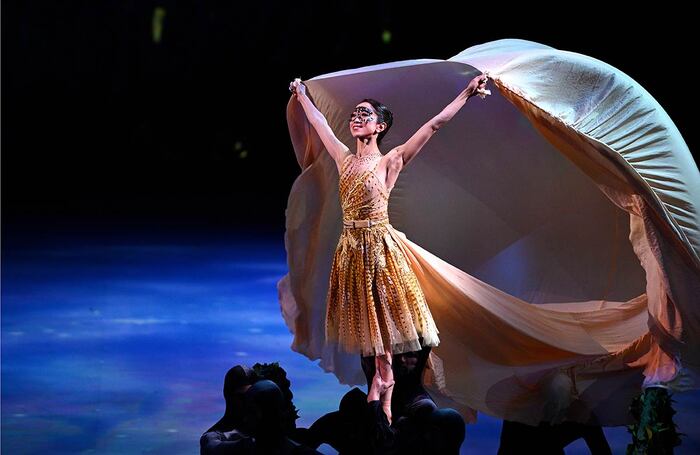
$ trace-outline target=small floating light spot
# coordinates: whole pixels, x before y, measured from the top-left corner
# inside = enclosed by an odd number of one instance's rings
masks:
[[[391,32],[388,30],[384,30],[382,34],[382,40],[384,44],[388,44],[391,42],[392,36]]]
[[[166,13],[165,8],[161,7],[156,7],[153,12],[151,29],[152,39],[153,43],[160,43],[162,40],[164,25],[164,21]]]

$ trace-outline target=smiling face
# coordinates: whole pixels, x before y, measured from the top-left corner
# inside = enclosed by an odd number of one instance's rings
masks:
[[[356,137],[360,135],[365,135],[373,133],[375,131],[381,131],[384,127],[377,123],[377,119],[378,117],[371,104],[367,102],[363,102],[358,104],[350,116],[349,121],[349,127],[353,136]]]

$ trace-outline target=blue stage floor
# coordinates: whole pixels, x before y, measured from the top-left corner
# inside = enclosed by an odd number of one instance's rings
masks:
[[[199,452],[199,435],[224,414],[222,387],[225,372],[235,364],[279,361],[289,374],[295,404],[300,411],[299,426],[307,426],[324,413],[335,410],[342,395],[349,389],[303,356],[288,349],[292,338],[280,315],[275,284],[287,271],[282,233],[246,231],[219,234],[202,228],[171,231],[170,227],[55,230],[50,224],[26,229],[15,226],[3,233],[2,282],[2,454],[191,454]],[[700,431],[696,423],[700,414],[700,393],[676,395],[677,422],[686,436],[677,454],[700,453]],[[468,426],[462,454],[496,453],[501,422],[481,414],[479,424]],[[614,453],[623,453],[629,438],[624,427],[605,430]],[[588,452],[581,440],[565,449],[570,454]],[[337,453],[325,444],[320,450],[329,454]]]

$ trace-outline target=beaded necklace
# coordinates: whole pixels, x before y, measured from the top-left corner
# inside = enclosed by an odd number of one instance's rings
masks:
[[[369,161],[373,158],[379,155],[381,155],[381,153],[378,149],[377,151],[373,152],[368,155],[366,155],[361,157],[357,157],[356,154],[353,154],[355,161],[363,163]]]

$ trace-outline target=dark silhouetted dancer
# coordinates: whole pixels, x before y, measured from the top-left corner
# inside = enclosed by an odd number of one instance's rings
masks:
[[[223,394],[226,404],[225,412],[221,419],[206,431],[209,432],[216,431],[223,432],[231,431],[239,427],[242,422],[243,414],[243,400],[244,394],[250,386],[260,379],[253,370],[243,365],[237,365],[228,370],[225,376],[223,388]]]
[[[227,372],[224,388],[224,394],[227,404],[225,416],[200,437],[200,455],[244,454],[277,454],[281,455],[302,454],[318,454],[320,453],[287,438],[289,417],[287,403],[282,391],[272,380],[260,379],[258,375],[248,368],[238,365]]]
[[[318,454],[321,453],[290,439],[286,436],[286,419],[284,414],[285,404],[284,395],[278,386],[272,381],[263,379],[253,384],[246,393],[246,413],[243,420],[242,431],[255,437],[257,451],[254,453],[269,454]]]
[[[547,422],[542,422],[537,426],[533,426],[511,421],[504,421],[500,437],[500,444],[498,455],[521,454],[525,447],[534,453],[546,455],[564,455],[566,446],[580,438],[584,439],[592,455],[611,455],[612,451],[605,437],[602,427],[571,422],[566,422],[552,425]]]
[[[342,399],[338,410],[324,415],[311,425],[310,429],[298,428],[295,439],[315,448],[324,442],[330,445],[342,455],[375,453],[380,454],[458,454],[465,435],[465,423],[461,415],[452,408],[439,409],[422,385],[422,375],[431,347],[427,346],[420,351],[394,354],[392,365],[395,381],[393,385],[384,381],[376,364],[387,359],[373,356],[362,357],[362,366],[368,382],[368,395],[357,388],[350,390]],[[381,401],[383,394],[389,387],[393,387],[392,406],[393,423],[390,423],[382,408]]]

